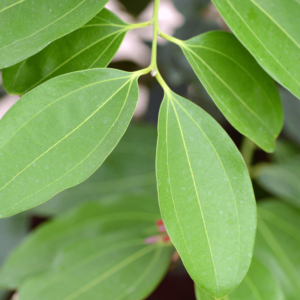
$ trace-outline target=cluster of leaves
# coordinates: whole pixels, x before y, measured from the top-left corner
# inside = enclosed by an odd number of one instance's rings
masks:
[[[216,298],[243,299],[297,299],[300,284],[298,260],[299,238],[299,211],[282,202],[270,200],[258,204],[258,232],[254,249],[257,220],[256,205],[250,177],[242,156],[223,128],[201,108],[171,91],[159,73],[156,60],[157,34],[179,46],[197,76],[217,106],[233,127],[267,152],[275,151],[275,141],[283,126],[283,111],[280,98],[274,79],[300,99],[300,36],[295,23],[300,17],[299,1],[212,0],[234,33],[212,31],[183,41],[160,32],[158,22],[159,0],[155,0],[153,20],[140,24],[127,24],[103,7],[109,0],[40,1],[36,3],[27,0],[9,1],[0,3],[0,67],[7,93],[24,95],[0,121],[0,218],[8,217],[32,208],[40,213],[60,215],[37,230],[9,257],[0,273],[0,286],[9,289],[19,289],[19,300],[36,299],[143,299],[153,291],[166,272],[175,247],[195,284],[198,299]],[[282,145],[277,165],[255,167],[250,171],[267,189],[299,207],[297,180],[297,147]],[[105,68],[114,56],[127,32],[132,29],[148,26],[153,23],[154,32],[151,64],[148,68],[132,73]],[[155,146],[156,133],[153,129],[132,127],[126,132],[138,100],[138,78],[150,72],[157,78],[165,93],[159,116],[157,152]],[[160,218],[155,191],[155,180],[157,184],[161,215],[172,244],[167,241],[165,233],[158,230],[154,222]],[[136,134],[140,136],[138,145],[134,144]],[[288,174],[296,179],[285,182]],[[51,202],[34,208],[52,198]],[[76,203],[72,212],[67,209]],[[156,154],[156,181],[154,166]]]

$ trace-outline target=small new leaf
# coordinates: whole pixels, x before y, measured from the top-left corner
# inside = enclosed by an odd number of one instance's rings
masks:
[[[299,29],[300,9],[300,2],[296,0],[285,1],[281,0],[212,0],[224,19],[231,29],[239,39],[252,54],[263,68],[274,78],[281,84],[291,91],[294,95],[300,99],[300,33]]]
[[[16,103],[0,121],[0,217],[6,217],[41,204],[62,190],[80,183],[90,176],[102,163],[114,148],[126,130],[134,112],[138,98],[137,75],[112,69],[94,69],[60,76],[48,81],[27,94]]]
[[[100,13],[84,26],[73,32],[55,41],[40,52],[33,56],[13,66],[3,70],[3,80],[5,88],[9,94],[23,95],[24,94],[45,81],[62,74],[93,68],[103,68],[107,66],[117,51],[125,35],[129,29],[128,24],[124,23],[115,15],[106,9],[103,9]]]
[[[223,129],[208,115],[200,108],[172,92],[167,91],[159,114],[159,130],[157,160],[157,176],[160,207],[166,229],[179,253],[187,270],[196,284],[216,298],[221,298],[237,287],[245,275],[250,265],[254,244],[256,225],[256,207],[250,179],[246,167],[238,150]]]
[[[44,0],[35,1],[23,0],[17,1],[1,1],[0,6],[0,69],[8,67],[15,64],[40,51],[51,42],[75,30],[85,24],[97,14],[104,7],[108,0],[74,0],[70,1],[50,0],[52,1]]]
[[[249,53],[232,34],[226,32],[216,31],[200,35],[189,40],[179,44],[199,79],[219,108],[231,124],[243,134],[251,139],[264,150],[268,152],[274,151],[275,141],[281,130],[283,125],[283,111],[278,91],[274,82],[270,76],[263,70]]]

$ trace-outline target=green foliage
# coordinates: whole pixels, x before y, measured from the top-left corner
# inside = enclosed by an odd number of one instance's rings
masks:
[[[45,81],[62,74],[93,68],[101,68],[106,67],[113,57],[118,49],[126,33],[130,29],[129,25],[123,22],[116,16],[104,8],[101,12],[85,25],[77,30],[57,40],[35,55],[9,68],[3,69],[3,79],[5,87],[8,93],[22,95]]]
[[[282,290],[278,284],[278,281],[272,273],[265,264],[265,263],[254,256],[249,271],[246,276],[242,282],[236,290],[225,297],[224,300],[251,300],[255,299],[266,300],[272,299],[273,300],[284,300],[284,295]],[[200,288],[195,286],[197,300],[213,300],[214,298],[200,289]]]
[[[256,211],[253,192],[245,164],[236,148],[230,139],[220,126],[208,115],[193,104],[169,91],[165,96],[160,112],[157,163],[157,176],[161,211],[167,230],[185,265],[195,283],[219,299],[235,288],[245,275],[249,267],[253,250],[256,225]]]
[[[96,170],[116,145],[125,131],[131,119],[135,109],[138,97],[137,84],[137,75],[116,70],[104,69],[94,69],[87,71],[76,72],[52,79],[26,95],[10,110],[0,122],[1,135],[0,150],[0,162],[2,175],[0,181],[0,200],[1,210],[0,217],[6,217],[35,206],[44,202],[62,190],[82,182]]]
[[[223,300],[238,300],[242,299],[249,300],[256,299],[267,300],[271,299],[278,300],[296,300],[299,296],[299,252],[300,242],[299,238],[300,218],[300,212],[277,200],[269,199],[258,205],[258,229],[254,255],[250,268],[248,273],[238,288],[233,292],[226,296]],[[199,288],[196,288],[197,300],[209,300],[213,298]]]
[[[155,287],[167,270],[173,249],[170,245],[162,243],[152,244],[145,244],[145,239],[150,235],[158,234],[155,222],[159,217],[159,211],[155,196],[127,194],[112,201],[104,201],[82,205],[70,212],[40,227],[13,253],[2,269],[0,275],[0,286],[8,288],[20,288],[20,299],[74,299],[78,297],[84,297],[84,299],[94,299],[95,294],[104,299],[142,299]],[[114,281],[123,282],[118,288],[110,289]],[[64,285],[60,286],[63,280]]]
[[[42,205],[33,209],[36,213],[44,215],[55,215],[63,213],[76,205],[84,203],[88,201],[99,201],[99,199],[107,201],[111,198],[114,198],[127,193],[150,193],[156,196],[155,161],[157,132],[154,126],[132,123],[128,128],[126,132],[117,146],[104,162],[103,164],[94,174],[81,184],[70,189],[65,190],[57,195],[49,201]]]
[[[299,208],[300,208],[300,187],[299,183],[300,171],[300,158],[299,154],[294,156],[286,161],[281,163],[277,163],[263,166],[258,170],[258,174],[256,174],[256,179],[259,183],[262,186],[272,194],[280,198],[285,200]]]
[[[109,0],[79,0],[65,1],[53,0],[55,1],[40,0],[35,2],[24,0],[10,1],[12,0],[5,0],[0,3],[0,69],[8,67],[17,63],[31,56],[44,48],[51,42],[73,31],[86,23],[100,11]]]
[[[255,252],[267,263],[269,268],[280,283],[285,295],[284,299],[291,300],[295,300],[299,298],[300,288],[299,284],[300,280],[299,250],[300,244],[299,234],[300,222],[300,211],[294,209],[290,206],[279,201],[274,200],[272,201],[265,201],[258,206],[258,228],[256,246]]]
[[[300,4],[298,0],[285,1],[281,0],[212,0],[223,17],[234,33],[246,47],[256,59],[261,66],[277,81],[292,92],[296,96],[300,99],[300,34],[298,21],[300,18]]]
[[[261,69],[254,59],[249,53],[238,41],[233,35],[225,32],[213,31],[193,38],[183,43],[179,44],[198,77],[201,81],[219,108],[232,125],[243,134],[250,138],[266,151],[270,152],[274,151],[274,143],[282,128],[283,122],[283,115],[281,103],[278,92],[273,80]]]
[[[23,96],[0,121],[0,219],[34,208],[25,215],[0,220],[0,239],[6,247],[0,257],[4,260],[8,251],[18,243],[25,233],[28,215],[35,214],[55,217],[31,233],[11,254],[0,270],[0,288],[18,290],[19,300],[70,300],[74,299],[143,300],[152,292],[168,270],[174,245],[195,284],[198,299],[295,300],[299,298],[300,287],[299,260],[300,198],[299,179],[299,101],[280,86],[286,116],[284,134],[294,142],[280,140],[275,149],[275,142],[283,126],[283,111],[275,80],[300,99],[300,4],[298,0],[212,0],[234,34],[219,31],[205,32],[217,26],[199,19],[207,0],[174,1],[186,18],[185,28],[196,36],[184,41],[161,32],[158,24],[159,0],[154,1],[153,18],[145,23],[127,24],[104,7],[108,0],[37,1],[19,0],[3,0],[0,5],[0,66],[7,92]],[[181,47],[175,55],[179,66],[185,66],[181,74],[177,74],[169,51],[171,46],[164,48],[170,75],[178,84],[185,78],[201,82],[221,112],[234,128],[245,136],[240,153],[223,128],[201,108],[171,91],[161,75],[157,63],[157,35]],[[133,73],[104,68],[112,61],[128,30],[145,27],[153,24],[152,58],[149,67]],[[149,73],[155,77],[165,92],[159,115],[158,141],[156,148],[157,131],[149,126],[129,125],[138,102],[138,78]],[[256,190],[257,196],[268,191],[284,201],[268,199],[258,204],[258,231],[256,239],[256,207],[249,171],[264,190]],[[263,159],[269,162],[251,166],[257,144],[265,152],[276,152]],[[130,10],[136,15],[148,4],[148,0],[133,4]],[[160,211],[158,207],[155,183],[155,154],[156,158],[156,176]],[[162,217],[166,228],[154,224]],[[137,1],[121,0],[126,5]],[[178,35],[186,38],[179,29]]]

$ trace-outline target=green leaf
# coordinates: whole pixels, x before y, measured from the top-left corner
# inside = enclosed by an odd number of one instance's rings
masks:
[[[280,90],[280,94],[282,99],[284,110],[285,120],[284,129],[283,131],[286,136],[290,138],[294,141],[300,144],[300,134],[299,130],[300,124],[300,102],[295,96],[285,89],[281,88]]]
[[[285,299],[281,288],[278,284],[278,282],[276,278],[268,268],[265,263],[254,256],[250,267],[249,271],[244,279],[237,289],[222,299],[225,300],[252,300],[256,299],[263,300],[283,300]],[[200,289],[200,288],[195,286],[197,300],[213,300],[214,298]]]
[[[251,139],[266,151],[271,152],[274,150],[274,141],[281,131],[283,124],[283,111],[279,95],[275,84],[271,77],[268,76],[249,53],[232,34],[226,32],[214,31],[193,38],[187,41],[179,43],[184,53],[199,79],[219,108],[231,124],[239,131]]]
[[[280,0],[212,0],[224,19],[231,29],[239,39],[252,54],[263,68],[274,78],[293,93],[300,99],[300,33],[299,29],[300,9],[300,2],[297,0],[284,1]]]
[[[260,185],[272,194],[282,199],[299,208],[300,208],[300,156],[298,155],[289,159],[285,162],[281,163],[265,165],[258,169],[258,174],[256,175],[256,179]]]
[[[258,227],[256,247],[255,251],[268,265],[271,271],[278,279],[285,294],[285,300],[295,300],[299,299],[300,287],[300,262],[299,258],[300,238],[299,232],[300,228],[300,213],[299,211],[280,201],[273,200],[260,203],[258,207]]]
[[[283,163],[288,161],[293,157],[300,155],[300,147],[296,143],[286,140],[285,140],[279,139],[281,140],[277,140],[276,145],[275,151],[272,155],[273,159],[277,162],[279,163]]]
[[[149,236],[157,234],[157,229],[154,222],[160,218],[157,200],[155,196],[127,194],[113,200],[85,204],[77,207],[72,211],[44,224],[28,236],[28,237],[11,255],[4,265],[0,272],[0,286],[11,289],[17,288],[21,285],[30,277],[47,272],[56,262],[55,258],[60,252],[64,248],[87,239],[92,239],[109,234],[118,233],[118,241],[126,240],[131,237],[145,238]]]
[[[171,254],[174,249],[170,246],[166,246],[162,243],[146,245],[142,239],[130,239],[125,241],[108,244],[104,238],[99,238],[83,242],[71,246],[63,250],[57,258],[55,263],[55,267],[47,274],[29,280],[20,288],[19,300],[38,300],[63,299],[68,300],[79,299],[92,300],[96,299],[114,300],[129,299],[136,300],[145,299],[156,287],[168,269]]]
[[[60,76],[48,81],[24,96],[12,107],[0,122],[0,170],[1,174],[0,183],[0,217],[6,217],[41,204],[59,192],[65,189],[80,183],[89,177],[102,163],[114,148],[126,130],[134,112],[138,98],[137,78],[139,73],[130,73],[109,69],[94,69]]]
[[[5,87],[8,93],[22,95],[43,82],[59,75],[85,69],[106,67],[113,57],[118,49],[126,33],[129,29],[128,25],[120,20],[117,16],[105,9],[104,9],[88,23],[77,30],[55,41],[40,52],[24,61],[9,68],[3,70],[3,79]]]
[[[136,123],[131,123],[126,132],[117,146],[104,162],[102,166],[89,178],[79,185],[63,191],[49,201],[35,208],[34,212],[39,214],[46,215],[61,214],[78,204],[89,201],[97,201],[121,195],[129,192],[136,193],[145,192],[157,195],[155,172],[155,159],[156,149],[157,131],[155,126]]]
[[[26,214],[21,214],[8,218],[0,220],[0,239],[1,243],[0,248],[0,265],[2,266],[3,263],[12,250],[14,248],[18,245],[25,236],[27,232],[28,228],[28,220]],[[0,288],[0,300],[7,299],[3,296],[7,293]]]
[[[78,0],[66,1],[54,0],[50,1],[46,0],[33,1],[23,0],[8,0],[0,3],[0,69],[8,67],[17,63],[29,57],[43,49],[51,42],[75,30],[85,24],[97,14],[109,0]]]
[[[197,285],[215,297],[220,298],[232,291],[241,282],[249,267],[251,260],[254,243],[256,224],[256,206],[250,179],[246,167],[240,154],[235,146],[223,129],[208,115],[199,107],[171,92],[167,92],[161,108],[159,119],[159,131],[157,161],[157,174],[160,208],[167,231],[179,253],[188,272]]]

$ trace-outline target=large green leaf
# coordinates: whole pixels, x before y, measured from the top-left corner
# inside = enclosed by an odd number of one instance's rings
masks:
[[[0,242],[1,240],[0,247],[0,266],[12,250],[14,248],[18,245],[25,236],[27,232],[28,228],[28,220],[25,214],[21,214],[8,218],[0,220]],[[7,299],[3,298],[6,292],[0,289],[0,300]]]
[[[292,158],[297,156],[300,155],[300,146],[295,143],[288,140],[279,139],[278,141],[277,139],[275,151],[272,155],[272,157],[275,161],[279,163],[283,163],[288,161]]]
[[[157,229],[155,225],[155,221],[160,218],[157,200],[155,196],[127,194],[110,201],[103,201],[96,203],[90,203],[79,206],[68,213],[63,215],[58,218],[43,225],[33,232],[20,247],[15,250],[6,262],[0,272],[0,286],[11,289],[17,288],[25,282],[29,277],[46,272],[55,264],[55,259],[61,249],[77,242],[102,236],[116,232],[119,232],[118,240],[125,240],[131,236],[142,238],[157,234]]]
[[[157,161],[157,174],[160,208],[166,228],[189,273],[198,286],[214,296],[220,298],[232,291],[241,282],[249,267],[251,260],[254,243],[256,224],[256,210],[254,197],[250,179],[246,167],[240,154],[235,146],[223,129],[207,114],[199,107],[167,90],[161,109],[159,119],[159,131]]]
[[[41,50],[51,42],[71,32],[85,24],[100,11],[109,0],[78,0],[66,1],[54,0],[50,1],[46,0],[33,1],[25,0],[5,0],[0,2],[0,69],[8,67],[17,63]]]
[[[285,120],[284,129],[283,131],[285,135],[293,140],[299,144],[300,144],[300,133],[299,129],[300,125],[300,103],[298,99],[292,94],[284,88],[280,88],[280,93],[284,109]]]
[[[300,291],[300,254],[299,250],[300,246],[300,236],[299,232],[300,228],[300,212],[297,210],[282,202],[274,200],[262,202],[258,207],[258,227],[256,247],[255,252],[265,261],[272,272],[279,280],[285,294],[285,300],[298,300]]]
[[[300,9],[300,2],[297,0],[290,0],[286,1],[280,0],[212,0],[223,17],[232,30],[265,70],[280,83],[292,92],[300,99],[300,33],[299,29]]]
[[[299,208],[300,208],[300,156],[298,155],[289,159],[285,162],[274,164],[264,165],[258,169],[258,174],[256,174],[256,179],[260,185],[272,194],[282,199]]]
[[[194,70],[196,74],[207,90],[210,95],[224,115],[235,128],[258,144],[260,147],[269,152],[274,150],[274,141],[281,131],[283,124],[283,111],[279,95],[274,81],[263,70],[249,53],[232,34],[226,32],[214,31],[193,38],[187,41],[179,43],[184,53]]]
[[[157,131],[155,126],[136,123],[131,123],[118,145],[105,161],[101,167],[88,179],[79,185],[63,191],[49,201],[35,208],[34,212],[39,214],[46,215],[61,214],[78,204],[89,201],[99,201],[100,199],[114,197],[128,192],[135,193],[145,192],[157,195],[155,172],[155,157],[156,149]]]
[[[104,237],[79,243],[62,250],[56,259],[54,268],[47,274],[34,278],[28,280],[21,288],[19,292],[19,300],[46,300],[61,299],[68,300],[79,299],[92,300],[96,299],[103,300],[136,300],[145,299],[155,288],[166,272],[170,262],[170,258],[173,248],[160,243],[149,245],[145,244],[143,239],[131,239],[124,241],[116,241],[109,243]]]
[[[116,145],[126,130],[134,112],[138,98],[137,73],[130,73],[109,69],[94,69],[60,76],[48,81],[27,94],[12,107],[0,122],[0,217],[9,216],[38,205],[44,202],[62,190],[80,183],[92,174],[102,163]]]
[[[3,70],[3,79],[5,87],[8,93],[22,95],[43,82],[59,75],[76,71],[92,68],[99,68],[106,67],[113,57],[118,49],[126,33],[129,29],[128,25],[120,20],[117,16],[105,9],[104,9],[88,23],[77,30],[55,41],[40,52],[33,56],[9,68]]]
[[[281,288],[278,284],[278,282],[276,278],[264,263],[254,256],[249,270],[249,271],[244,279],[238,288],[224,298],[222,299],[225,300],[283,300],[285,299]],[[203,291],[199,287],[195,287],[197,300],[214,300],[211,296]]]

